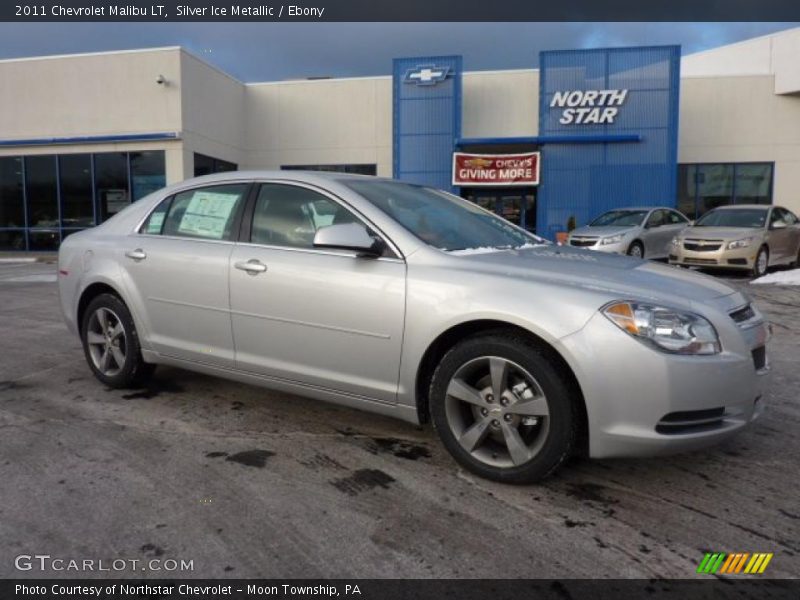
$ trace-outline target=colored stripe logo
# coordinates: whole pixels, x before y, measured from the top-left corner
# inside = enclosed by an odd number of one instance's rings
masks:
[[[773,553],[740,553],[725,554],[727,553],[706,553],[703,559],[697,569],[697,573],[706,574],[760,574],[764,572],[767,566],[773,557]]]

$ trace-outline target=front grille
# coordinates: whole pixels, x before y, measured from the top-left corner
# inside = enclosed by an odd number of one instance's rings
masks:
[[[684,257],[683,261],[686,263],[690,263],[702,265],[717,265],[718,261],[714,259],[705,259],[688,257]]]
[[[748,321],[752,319],[756,316],[755,312],[750,304],[749,304],[741,308],[735,310],[729,313],[734,322],[738,323],[742,323]]]
[[[692,411],[683,411],[670,413],[664,416],[658,423],[655,428],[658,433],[669,435],[692,433],[712,430],[723,426],[724,407],[717,408]]]
[[[691,251],[700,252],[710,252],[719,250],[723,244],[719,243],[703,242],[692,240],[684,240],[684,249]]]
[[[583,247],[593,246],[597,243],[597,239],[581,239],[573,238],[570,241],[570,246]]]
[[[763,370],[766,366],[767,361],[766,354],[766,346],[761,346],[752,350],[752,355],[754,363],[755,369],[758,371]]]

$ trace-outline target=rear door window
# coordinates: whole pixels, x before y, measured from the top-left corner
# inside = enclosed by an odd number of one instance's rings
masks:
[[[161,226],[161,234],[167,236],[186,237],[213,240],[232,240],[236,234],[234,227],[248,184],[234,184],[205,187],[190,190],[176,194],[172,199]],[[161,217],[157,217],[154,212],[148,220],[144,233],[151,233],[150,228],[154,232]]]

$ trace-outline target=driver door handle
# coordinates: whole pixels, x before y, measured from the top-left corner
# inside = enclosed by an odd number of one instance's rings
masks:
[[[125,252],[125,256],[136,261],[144,260],[147,256],[145,252],[142,249],[138,248],[137,249],[130,251]]]
[[[267,271],[267,266],[256,259],[252,259],[248,261],[239,261],[234,264],[235,268],[246,272],[251,275],[256,275]]]

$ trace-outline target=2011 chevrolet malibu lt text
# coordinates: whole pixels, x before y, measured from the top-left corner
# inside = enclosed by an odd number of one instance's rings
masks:
[[[465,200],[431,188],[380,178],[300,172],[238,172],[201,177],[167,188],[135,203],[98,227],[69,236],[58,253],[60,302],[68,327],[81,338],[89,366],[100,381],[113,388],[137,385],[159,364],[168,364],[393,416],[415,423],[432,422],[446,448],[462,466],[484,477],[507,482],[532,482],[554,472],[574,450],[588,451],[590,457],[637,456],[696,449],[728,437],[760,415],[769,325],[745,295],[710,277],[638,259],[554,246]]]

